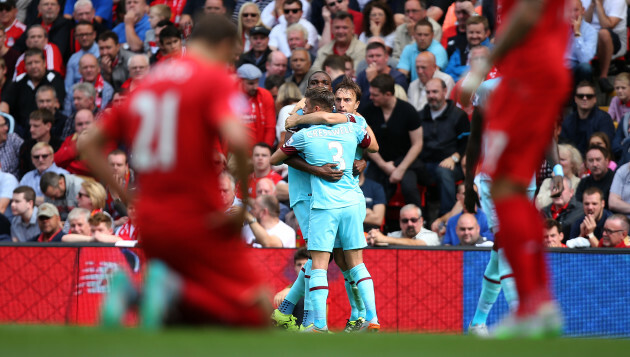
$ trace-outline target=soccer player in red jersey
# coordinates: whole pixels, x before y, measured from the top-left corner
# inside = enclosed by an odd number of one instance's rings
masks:
[[[530,337],[561,333],[560,316],[549,291],[542,239],[542,221],[535,208],[526,195],[526,189],[552,138],[554,122],[559,114],[569,92],[571,80],[569,71],[564,64],[564,53],[568,44],[569,29],[567,8],[564,0],[497,0],[497,22],[501,27],[498,32],[496,44],[486,65],[473,69],[464,82],[462,99],[466,101],[485,77],[492,65],[497,65],[503,76],[502,81],[490,99],[486,114],[488,120],[484,134],[484,154],[482,170],[493,178],[491,194],[495,203],[504,249],[509,262],[513,268],[520,301],[519,309],[494,331],[497,337],[526,336]]]
[[[81,142],[82,149],[97,175],[124,198],[125,193],[109,172],[105,158],[98,151],[106,140],[117,141],[130,148],[138,185],[136,223],[142,234],[143,248],[148,258],[161,260],[164,264],[149,265],[140,312],[142,323],[147,329],[161,326],[165,306],[170,305],[177,307],[177,313],[183,323],[211,323],[240,326],[261,326],[265,324],[271,311],[262,280],[254,268],[247,249],[239,234],[244,217],[242,213],[229,218],[222,213],[218,185],[218,170],[212,151],[219,136],[228,143],[236,163],[236,176],[246,183],[248,145],[247,136],[235,114],[244,101],[235,82],[226,70],[226,65],[233,57],[237,36],[235,26],[222,16],[208,15],[198,21],[191,35],[186,56],[157,65],[123,104],[112,109]],[[104,319],[116,320],[120,315],[113,306],[109,314],[104,312]]]

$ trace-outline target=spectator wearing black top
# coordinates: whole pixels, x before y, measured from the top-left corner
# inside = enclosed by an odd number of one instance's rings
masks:
[[[414,107],[405,101],[399,100],[394,96],[395,80],[388,74],[379,74],[371,81],[369,90],[372,103],[366,107],[362,114],[373,131],[377,141],[382,144],[379,153],[369,153],[368,157],[372,162],[368,169],[366,176],[383,186],[388,200],[393,196],[396,190],[396,184],[400,183],[405,202],[421,206],[421,199],[417,184],[417,176],[415,171],[418,167],[417,158],[422,149],[422,123]]]
[[[576,190],[576,196],[577,200],[582,201],[585,190],[591,187],[596,187],[602,191],[604,196],[604,200],[607,204],[610,190],[614,176],[614,172],[608,168],[609,160],[608,150],[599,146],[590,146],[586,153],[586,158],[585,162],[586,168],[590,171],[590,175],[581,180]]]
[[[607,134],[609,138],[614,138],[615,134],[615,130],[613,122],[609,114],[603,111],[596,106],[597,100],[594,84],[586,81],[581,81],[576,88],[575,96],[576,110],[567,116],[562,123],[562,130],[560,134],[560,139],[570,143],[578,149],[582,155],[585,155],[589,142],[589,138],[596,132],[603,132]]]
[[[32,161],[31,154],[31,150],[36,143],[41,142],[48,143],[56,152],[61,146],[62,142],[59,137],[53,136],[51,135],[51,131],[54,120],[54,116],[48,109],[39,109],[31,112],[29,119],[30,139],[25,140],[20,149],[20,172],[19,176],[20,178],[29,171],[36,169]]]
[[[52,113],[53,113],[54,119],[51,131],[51,136],[61,138],[63,131],[67,117],[60,112],[60,104],[57,98],[56,91],[52,86],[46,85],[41,85],[36,92],[35,97],[37,109],[46,109]]]
[[[46,66],[44,52],[39,49],[28,49],[25,53],[25,64],[26,74],[22,79],[17,82],[12,83],[8,89],[2,93],[2,101],[0,104],[0,111],[10,113],[16,119],[16,132],[20,135],[24,137],[27,131],[28,121],[30,113],[37,108],[35,97],[35,93],[40,86],[47,85],[52,86],[55,90],[57,98],[62,102],[66,97],[64,82],[60,74],[54,71],[46,71]]]
[[[446,100],[447,87],[444,81],[438,78],[434,78],[427,81],[426,88],[428,102],[420,113],[423,130],[423,148],[419,158],[423,165],[419,173],[419,182],[426,185],[437,185],[440,193],[440,207],[439,214],[442,215],[450,211],[456,201],[456,181],[463,178],[463,174],[460,161],[465,152],[470,126],[467,114],[450,100]]]
[[[246,63],[252,64],[259,68],[262,72],[266,71],[266,64],[268,56],[272,51],[269,47],[269,30],[263,26],[255,26],[250,31],[250,36],[251,50],[245,53],[240,57],[236,67],[237,68]]]
[[[36,6],[39,16],[29,16],[25,23],[29,28],[33,25],[38,24],[43,26],[47,31],[48,41],[55,44],[58,47],[63,59],[64,63],[67,62],[70,56],[70,42],[71,38],[70,33],[74,26],[74,22],[64,17],[58,0],[33,0],[29,7]],[[16,41],[14,48],[19,51],[24,51],[26,48],[26,39],[27,35],[26,32]]]
[[[374,228],[379,229],[383,223],[385,216],[386,205],[387,203],[385,196],[385,192],[382,185],[372,180],[365,177],[365,173],[361,171],[359,178],[359,184],[366,201],[366,216],[364,220],[364,232],[367,232]]]

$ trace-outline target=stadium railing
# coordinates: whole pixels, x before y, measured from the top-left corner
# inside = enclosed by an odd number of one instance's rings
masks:
[[[137,248],[123,248],[100,244],[6,244],[0,244],[0,323],[35,323],[97,325],[101,299],[107,291],[109,280],[116,269],[125,269],[139,284],[144,264],[143,252]],[[437,333],[464,333],[477,305],[483,274],[490,255],[488,248],[436,247],[403,249],[381,248],[366,249],[364,259],[374,281],[379,319],[385,331]],[[564,334],[571,336],[630,337],[630,250],[614,249],[551,249],[547,255],[551,271],[553,291],[559,302],[566,321]],[[295,280],[292,260],[294,249],[252,249],[251,258],[265,276],[275,293]],[[342,275],[336,265],[331,264],[329,271],[329,325],[334,329],[344,327],[349,311]],[[509,311],[501,293],[487,321],[492,325]]]

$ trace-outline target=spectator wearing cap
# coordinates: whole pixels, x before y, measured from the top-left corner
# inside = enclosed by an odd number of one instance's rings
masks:
[[[15,0],[0,0],[0,20],[5,37],[4,39],[4,43],[7,47],[11,48],[22,35],[26,29],[26,25],[25,25],[17,19],[17,9]]]
[[[261,141],[273,147],[275,139],[275,129],[276,121],[275,104],[271,93],[266,89],[259,87],[259,80],[263,73],[255,65],[247,63],[240,66],[237,70],[237,74],[241,81],[243,93],[246,95],[249,103],[247,112],[242,115],[242,122],[247,126],[252,145]]]
[[[255,26],[250,31],[250,38],[251,50],[245,53],[240,57],[238,65],[239,67],[244,64],[253,64],[262,72],[266,71],[266,66],[268,57],[272,52],[268,45],[269,43],[269,30],[263,26]]]
[[[41,232],[39,235],[36,235],[30,239],[31,241],[44,242],[60,242],[64,234],[62,227],[60,215],[58,209],[53,205],[49,203],[45,203],[39,206],[37,216],[38,225]]]

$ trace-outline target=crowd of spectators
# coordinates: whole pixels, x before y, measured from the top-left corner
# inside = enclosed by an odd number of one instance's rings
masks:
[[[287,167],[272,167],[269,162],[272,152],[285,142],[285,120],[312,81],[333,87],[347,76],[356,81],[362,92],[358,109],[373,130],[382,150],[366,156],[367,166],[359,179],[366,198],[365,238],[373,245],[492,245],[496,224],[489,225],[493,212],[465,212],[463,208],[463,165],[473,106],[463,107],[458,98],[462,81],[469,69],[489,57],[495,34],[494,0],[451,0],[125,0],[103,1],[77,0],[0,0],[0,239],[20,241],[112,242],[139,237],[133,226],[133,204],[125,205],[112,191],[95,181],[76,147],[77,140],[112,106],[122,101],[157,64],[186,54],[186,41],[198,15],[213,12],[233,19],[240,38],[232,69],[241,84],[245,103],[241,118],[253,143],[250,182],[234,182],[225,156],[216,152],[217,162],[225,168],[220,181],[221,204],[227,214],[248,210],[243,230],[244,241],[254,246],[291,247],[299,245],[300,230],[288,205]],[[551,173],[544,169],[538,174],[535,202],[543,217],[549,218],[545,232],[549,246],[622,246],[627,243],[628,223],[625,217],[630,215],[630,75],[621,69],[627,49],[627,0],[569,0],[572,44],[567,50],[566,63],[574,73],[576,86],[557,131],[560,161],[565,173],[564,190],[559,197],[550,197]],[[106,149],[113,176],[127,188],[134,188],[133,157],[113,144]],[[427,196],[438,202],[435,215],[428,214]],[[487,79],[500,78],[500,68],[493,68]],[[242,202],[241,187],[246,187],[250,198]],[[393,208],[390,204],[397,194],[403,203]],[[393,211],[395,224],[384,224]]]

